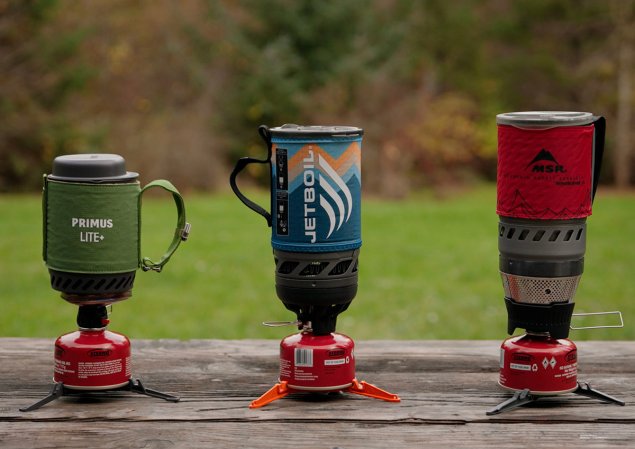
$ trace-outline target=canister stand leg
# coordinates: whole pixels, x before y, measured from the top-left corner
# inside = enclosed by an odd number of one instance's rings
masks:
[[[486,412],[487,415],[495,415],[515,408],[538,399],[540,397],[531,394],[529,389],[524,389],[526,390],[518,391],[509,399],[500,404],[491,410]],[[607,403],[612,403],[617,405],[624,406],[625,402],[606,394],[592,388],[589,383],[583,382],[578,382],[578,388],[572,392],[575,394],[591,398],[600,400]]]
[[[395,394],[390,393],[372,384],[370,384],[364,381],[359,381],[353,378],[352,385],[344,390],[346,392],[352,393],[373,398],[382,400],[390,402],[400,402],[400,398]]]
[[[573,393],[591,398],[598,399],[604,402],[618,404],[616,405],[624,406],[625,402],[606,394],[592,388],[590,384],[586,382],[578,382],[578,387]]]
[[[44,405],[55,400],[64,395],[65,389],[63,383],[55,383],[51,391],[47,396],[33,404],[27,407],[20,408],[19,410],[22,412],[27,412],[32,411],[38,409]]]
[[[161,399],[172,402],[178,402],[180,398],[175,396],[145,387],[139,379],[130,379],[128,383],[122,387],[106,390],[76,390],[65,387],[63,383],[55,383],[50,393],[45,397],[39,401],[27,407],[18,409],[22,412],[28,412],[38,409],[44,405],[57,399],[63,396],[76,396],[106,393],[117,391],[129,391]]]
[[[155,390],[147,388],[143,385],[140,379],[130,379],[128,385],[126,389],[137,393],[165,400],[171,402],[179,402],[180,397],[172,395]]]
[[[530,389],[525,389],[521,391],[516,391],[512,397],[496,406],[496,407],[486,412],[488,416],[499,414],[516,408],[523,405],[537,400],[538,397],[530,394]]]
[[[390,393],[364,381],[359,381],[353,378],[352,385],[342,390],[335,390],[330,392],[340,391],[347,392],[391,402],[400,402],[400,399],[397,395]],[[252,401],[249,408],[260,408],[276,400],[284,397],[291,393],[301,392],[288,387],[287,381],[282,381],[276,384],[256,400]]]
[[[288,386],[287,381],[282,381],[279,383],[277,383],[266,392],[257,399],[252,401],[248,407],[252,409],[262,407],[276,400],[284,397],[293,392]]]

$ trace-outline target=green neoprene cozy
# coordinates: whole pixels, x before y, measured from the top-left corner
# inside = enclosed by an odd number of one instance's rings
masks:
[[[43,214],[44,220],[43,257],[48,268],[63,272],[99,274],[104,273],[114,274],[134,271],[138,268],[160,272],[182,241],[187,239],[190,226],[186,221],[184,202],[179,192],[168,180],[154,180],[141,189],[138,181],[123,183],[83,183],[52,180],[44,177]],[[140,258],[140,215],[142,195],[147,189],[159,187],[171,193],[177,209],[177,217],[176,228],[169,247],[157,263],[146,257]]]
[[[139,182],[106,184],[96,184],[52,181],[45,179],[44,200],[44,218],[45,222],[44,257],[48,268],[59,271],[79,273],[120,273],[134,271],[139,267],[140,255],[139,225],[140,221],[139,203],[140,187]]]

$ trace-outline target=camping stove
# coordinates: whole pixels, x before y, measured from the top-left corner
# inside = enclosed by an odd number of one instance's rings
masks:
[[[190,227],[185,221],[185,210],[181,195],[172,184],[164,180],[154,181],[141,190],[137,173],[125,171],[125,160],[121,156],[109,154],[62,155],[54,160],[52,174],[44,177],[43,211],[44,243],[43,256],[49,271],[51,287],[60,292],[64,300],[78,306],[77,320],[78,330],[59,337],[55,342],[53,379],[55,383],[49,395],[37,402],[20,410],[24,412],[34,410],[62,396],[69,395],[102,394],[119,390],[127,390],[175,402],[179,401],[178,397],[145,388],[141,381],[131,377],[131,355],[130,342],[126,336],[106,330],[109,323],[107,307],[130,297],[137,268],[160,272],[181,242],[187,239]],[[140,259],[140,214],[141,195],[148,187],[160,187],[172,193],[178,213],[177,227],[168,250],[156,264],[147,258]]]
[[[604,144],[605,119],[585,112],[520,112],[498,115],[498,154],[497,197],[499,265],[508,316],[508,331],[510,335],[518,328],[526,330],[526,335],[506,339],[501,346],[499,385],[515,393],[513,397],[486,413],[491,416],[546,396],[574,393],[621,405],[623,402],[577,381],[577,348],[568,338],[574,306],[574,297],[583,271],[586,242],[586,217],[590,215],[592,203],[597,186]]]
[[[261,407],[292,392],[349,392],[395,402],[399,397],[356,379],[353,340],[335,332],[337,316],[348,308],[357,293],[358,277],[358,260],[361,243],[361,151],[362,129],[348,126],[310,126],[284,125],[272,129],[261,125],[259,132],[269,151],[266,159],[243,158],[238,161],[230,177],[230,184],[234,192],[245,205],[264,217],[272,231],[271,239],[274,256],[276,293],[286,308],[296,314],[297,321],[264,323],[270,325],[295,324],[301,332],[283,339],[280,348],[280,382],[251,404],[251,408]],[[246,198],[236,185],[237,175],[250,163],[268,164],[271,177],[271,213]]]

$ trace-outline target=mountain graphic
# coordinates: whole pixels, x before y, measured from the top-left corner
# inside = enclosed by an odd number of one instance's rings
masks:
[[[552,162],[558,165],[559,165],[557,161],[553,155],[547,150],[543,148],[526,167],[527,168],[540,161],[547,161]]]
[[[508,196],[506,200],[500,199],[497,203],[497,214],[507,216],[519,218],[540,219],[550,220],[555,219],[567,219],[582,218],[591,214],[591,207],[585,199],[578,207],[570,208],[564,207],[560,209],[544,208],[535,208],[522,194],[519,189],[516,188],[512,198]],[[584,198],[590,198],[590,190],[586,190],[582,196]]]

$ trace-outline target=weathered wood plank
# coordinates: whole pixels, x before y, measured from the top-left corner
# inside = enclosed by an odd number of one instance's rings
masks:
[[[635,423],[635,412],[632,405],[635,401],[635,345],[630,342],[583,342],[578,345],[581,359],[581,379],[593,381],[594,386],[631,404],[624,407],[603,404],[594,400],[570,395],[542,400],[529,407],[496,417],[486,417],[484,412],[508,396],[496,386],[499,342],[489,341],[464,342],[458,341],[383,341],[359,342],[356,349],[358,377],[399,394],[403,402],[394,404],[348,395],[316,396],[303,395],[277,402],[259,410],[248,410],[247,405],[276,381],[278,366],[278,342],[271,340],[243,340],[239,341],[209,340],[190,341],[162,340],[133,342],[134,374],[144,379],[147,386],[181,394],[182,402],[174,404],[129,393],[115,393],[113,397],[85,399],[65,398],[32,413],[20,413],[17,409],[44,396],[50,387],[52,364],[52,341],[44,339],[0,339],[0,421],[44,422],[62,420],[94,422],[122,421],[137,422],[167,421],[190,422],[267,422],[312,423],[316,422],[449,424],[526,422],[563,423]]]
[[[600,449],[609,448],[632,448],[635,441],[635,426],[599,424],[556,424],[539,426],[525,423],[501,424],[473,423],[462,425],[452,425],[417,423],[383,423],[337,422],[327,423],[261,422],[248,423],[240,422],[145,422],[141,423],[99,422],[7,422],[0,427],[0,446],[10,448],[53,448],[84,449],[88,447],[111,448],[206,448],[301,449],[359,448],[372,449],[425,447],[430,448],[482,449],[501,448],[531,448],[538,449],[571,447]]]

